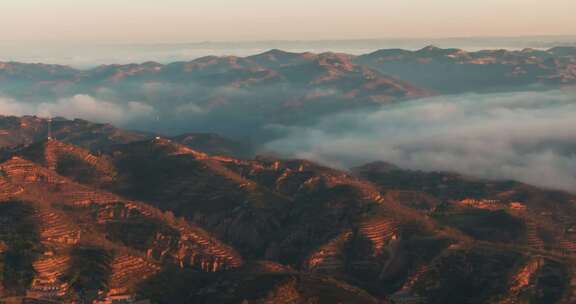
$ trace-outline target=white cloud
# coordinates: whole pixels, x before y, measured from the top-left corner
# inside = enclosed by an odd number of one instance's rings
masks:
[[[5,97],[0,97],[0,114],[3,115],[14,115],[18,116],[21,115],[30,114],[31,112],[31,108],[25,104],[20,103],[11,98]]]
[[[10,98],[0,98],[0,114],[7,115],[36,115],[45,117],[52,116],[60,116],[71,119],[78,118],[99,122],[103,122],[124,125],[132,121],[152,115],[155,111],[153,107],[139,102],[128,102],[124,104],[118,104],[113,102],[97,99],[91,96],[79,94],[68,98],[63,98],[53,102],[45,102],[37,104],[26,102],[20,102]]]
[[[378,110],[349,112],[324,118],[313,127],[285,127],[290,134],[286,137],[269,143],[266,148],[288,153],[294,156],[313,159],[333,165],[349,166],[375,160],[384,160],[407,168],[429,170],[448,170],[486,178],[513,179],[536,185],[576,192],[576,92],[567,90],[497,94],[469,94],[456,96],[427,98],[396,105],[382,107]]]

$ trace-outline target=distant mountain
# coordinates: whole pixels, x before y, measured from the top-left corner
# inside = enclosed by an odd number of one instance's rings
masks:
[[[450,173],[410,171],[385,163],[368,164],[348,172],[325,167],[305,160],[286,160],[269,157],[242,159],[206,153],[165,138],[153,137],[109,146],[99,154],[58,140],[43,140],[7,151],[0,162],[0,244],[3,267],[10,275],[3,275],[0,297],[19,296],[67,303],[80,299],[123,297],[146,298],[159,303],[174,303],[175,299],[187,299],[195,303],[249,303],[306,302],[395,303],[406,301],[429,303],[519,303],[530,300],[540,303],[570,303],[575,300],[572,263],[576,255],[576,196],[557,191],[550,191],[512,181],[487,181]]]
[[[195,303],[568,303],[576,302],[576,195],[543,189],[513,181],[484,180],[447,172],[409,171],[384,162],[367,164],[346,172],[304,160],[252,155],[251,139],[234,141],[218,135],[213,130],[225,130],[229,134],[248,134],[265,141],[267,133],[253,131],[303,125],[331,112],[403,101],[433,94],[496,91],[532,87],[572,85],[576,82],[576,50],[568,47],[540,50],[467,52],[430,46],[417,51],[383,50],[361,56],[333,53],[291,53],[275,50],[248,57],[206,57],[188,62],[111,65],[82,71],[53,65],[9,63],[0,64],[0,87],[2,94],[32,104],[83,94],[104,97],[111,103],[127,104],[134,100],[154,108],[155,119],[145,120],[146,124],[186,125],[187,131],[199,129],[205,133],[186,133],[177,136],[127,130],[79,119],[0,116],[0,302],[20,300],[65,303],[149,299],[155,303],[174,303],[183,299]]]
[[[52,65],[39,63],[35,64],[12,62],[2,62],[0,65],[0,80],[5,81],[19,81],[23,82],[30,81],[48,81],[69,80],[76,76],[79,72],[79,70],[61,65]]]
[[[92,93],[103,87],[117,88],[124,86],[124,94],[138,94],[127,90],[127,86],[135,85],[170,84],[194,84],[206,86],[206,90],[220,87],[241,88],[256,88],[268,85],[285,85],[313,89],[345,89],[342,95],[347,96],[351,91],[370,88],[373,92],[363,94],[378,99],[379,94],[385,94],[390,100],[415,95],[427,94],[422,90],[408,85],[379,73],[366,67],[361,67],[352,62],[352,56],[341,54],[290,53],[277,50],[273,50],[262,54],[243,58],[239,57],[204,57],[188,62],[177,62],[165,65],[152,62],[122,65],[108,65],[82,71],[62,66],[56,66],[16,63],[1,63],[0,68],[0,87],[7,92],[25,97],[36,90],[44,92],[51,91],[52,95]],[[29,91],[24,95],[11,87],[13,82],[29,86]],[[197,98],[205,98],[208,96],[197,96]]]
[[[381,50],[355,58],[354,63],[366,65],[383,73],[395,76],[419,86],[441,93],[456,93],[473,91],[477,92],[488,91],[500,91],[539,85],[559,85],[576,83],[576,47],[559,47],[546,50],[525,49],[520,51],[496,50],[490,50],[470,52],[458,49],[443,49],[431,46],[416,51],[394,50]]]
[[[278,84],[294,86],[303,85],[312,88],[331,88],[344,89],[343,96],[351,91],[369,87],[376,91],[360,95],[377,96],[376,92],[387,92],[390,98],[408,97],[427,93],[423,88],[440,92],[448,92],[472,90],[489,91],[536,84],[572,84],[576,82],[576,47],[557,47],[546,50],[526,49],[520,51],[492,50],[469,52],[459,49],[444,49],[432,46],[415,51],[396,49],[385,49],[361,56],[331,53],[292,53],[275,49],[261,54],[245,57],[223,57],[209,56],[190,61],[167,64],[148,62],[140,64],[106,65],[87,70],[77,70],[66,66],[9,62],[0,63],[0,87],[7,93],[29,98],[36,92],[50,93],[54,95],[91,93],[100,88],[162,83],[198,84],[212,88],[222,87],[245,88],[256,88],[266,85]],[[24,93],[20,89],[25,86],[29,88]],[[136,94],[125,89],[125,93]],[[408,82],[403,84],[399,80]]]
[[[251,61],[255,62],[257,64],[271,68],[276,68],[301,64],[314,60],[318,56],[313,53],[298,53],[288,52],[277,49],[274,49],[269,51],[259,54],[247,57]]]
[[[443,49],[431,46],[415,51],[389,49],[358,56],[339,53],[294,53],[275,50],[247,57],[228,56],[224,57],[208,56],[189,61],[162,64],[153,62],[119,65],[105,65],[85,70],[77,70],[65,66],[17,63],[13,62],[0,64],[0,96],[7,97],[8,102],[24,105],[21,112],[33,114],[50,111],[73,118],[80,117],[115,122],[126,116],[123,127],[175,135],[188,132],[216,133],[231,137],[263,142],[289,127],[310,124],[327,115],[353,109],[374,107],[421,97],[443,94],[545,89],[576,84],[576,56],[573,47],[560,47],[544,50],[527,49],[520,51],[494,50],[471,52],[458,49]],[[102,109],[96,113],[84,113],[79,105],[88,98],[91,104]],[[105,115],[108,107],[113,115]]]
[[[80,107],[67,107],[68,104],[77,105],[76,96],[90,96],[93,105],[102,102],[100,113],[104,113],[112,105],[119,106],[109,110],[124,117],[137,112],[133,108],[145,110],[143,116],[124,123],[131,128],[170,134],[184,133],[196,130],[208,133],[216,133],[232,137],[253,138],[264,138],[274,131],[263,127],[277,125],[293,125],[314,120],[324,115],[358,107],[375,106],[431,95],[431,92],[394,77],[388,76],[366,66],[355,64],[352,56],[332,53],[318,54],[306,53],[300,54],[275,51],[248,57],[205,57],[186,62],[163,64],[148,62],[140,64],[106,65],[87,70],[76,70],[61,66],[51,66],[16,63],[7,63],[0,65],[0,96],[9,98],[13,103],[24,104],[25,113],[34,114],[49,111],[72,118],[80,117],[94,119],[91,113],[83,112]],[[98,114],[98,118],[106,122],[109,117],[105,114]],[[121,113],[112,111],[125,108]]]

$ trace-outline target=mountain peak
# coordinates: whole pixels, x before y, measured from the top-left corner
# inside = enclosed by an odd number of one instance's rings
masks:
[[[271,49],[263,53],[259,54],[260,55],[277,56],[281,56],[285,55],[296,54],[294,53],[289,52],[279,49]]]
[[[411,54],[411,52],[407,50],[396,48],[392,49],[380,49],[371,53],[366,55],[361,55],[364,57],[371,56],[382,57],[395,56],[399,56],[409,54]]]
[[[415,53],[420,54],[424,54],[434,56],[451,56],[467,54],[464,50],[456,48],[441,48],[433,45],[429,45],[415,52]]]
[[[434,45],[430,45],[426,46],[419,50],[419,51],[426,52],[430,52],[435,51],[442,50],[442,49]]]
[[[312,59],[316,57],[316,55],[311,53],[302,53],[288,52],[283,50],[277,49],[272,49],[265,52],[255,55],[247,57],[246,58],[253,62],[266,67],[270,68],[274,68],[292,65],[301,63]]]

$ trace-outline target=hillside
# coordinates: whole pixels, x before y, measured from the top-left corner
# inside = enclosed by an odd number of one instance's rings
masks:
[[[204,230],[176,218],[171,213],[164,213],[140,202],[128,200],[107,192],[83,186],[59,175],[48,167],[16,157],[0,164],[3,187],[2,237],[5,245],[3,264],[5,271],[4,278],[14,285],[4,284],[2,297],[23,296],[30,298],[64,301],[91,301],[101,298],[111,299],[116,296],[133,292],[140,281],[157,273],[162,269],[162,265],[194,268],[202,272],[213,272],[241,266],[244,261],[233,249],[221,243]],[[29,223],[26,229],[12,229],[13,224],[21,221]],[[13,282],[12,274],[16,274],[21,277]]]
[[[346,172],[302,160],[286,160],[264,157],[249,160],[208,154],[165,138],[153,138],[110,146],[98,155],[80,147],[54,140],[43,141],[10,150],[1,164],[0,191],[2,258],[4,269],[2,296],[49,299],[67,302],[81,298],[90,299],[116,296],[146,298],[159,303],[173,303],[177,298],[199,303],[266,303],[339,302],[366,303],[411,301],[431,303],[572,303],[576,296],[572,279],[575,275],[576,239],[574,232],[575,196],[562,192],[545,190],[515,182],[479,180],[450,173],[410,171],[381,163],[371,164]]]
[[[121,129],[108,124],[96,123],[80,119],[70,120],[63,118],[48,119],[35,116],[0,116],[0,157],[2,149],[7,150],[18,146],[31,144],[46,139],[50,133],[52,138],[97,152],[118,144],[122,144],[154,138],[157,134]],[[252,148],[249,143],[239,142],[211,133],[187,133],[171,138],[175,141],[187,146],[214,154],[231,155],[244,157],[252,154]]]

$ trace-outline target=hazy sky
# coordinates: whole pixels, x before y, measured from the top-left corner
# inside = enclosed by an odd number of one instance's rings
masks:
[[[553,35],[576,35],[575,0],[352,0],[15,0],[2,0],[0,4],[0,42],[8,43],[87,42],[124,42],[133,43],[188,42],[208,40],[289,40],[406,37]]]

